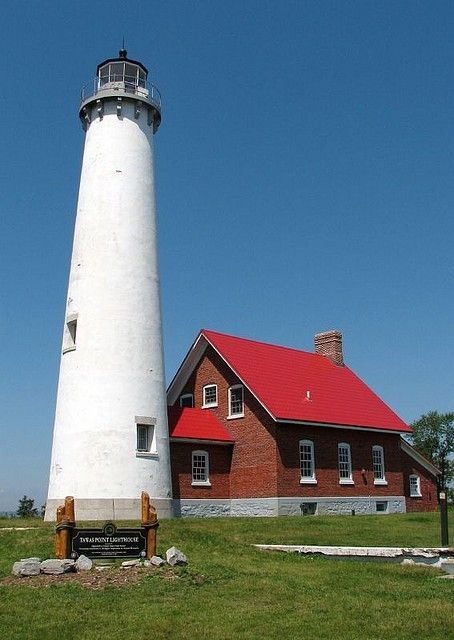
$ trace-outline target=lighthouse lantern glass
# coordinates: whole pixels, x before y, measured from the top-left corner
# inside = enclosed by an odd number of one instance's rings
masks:
[[[131,63],[129,62],[117,61],[115,62],[110,62],[101,67],[98,74],[99,82],[99,88],[103,87],[106,88],[112,83],[124,83],[125,88],[133,91],[138,87],[145,88],[146,80],[146,72],[137,65]]]

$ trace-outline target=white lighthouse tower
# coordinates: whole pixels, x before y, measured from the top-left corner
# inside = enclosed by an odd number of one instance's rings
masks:
[[[171,488],[160,304],[155,203],[153,140],[161,120],[161,102],[158,90],[147,82],[147,69],[139,62],[128,59],[123,48],[117,57],[98,64],[94,85],[88,92],[83,92],[79,115],[86,133],[66,309],[53,441],[46,519],[54,519],[57,508],[68,494],[75,497],[76,519],[138,518],[141,491],[147,491],[160,516],[171,516]]]

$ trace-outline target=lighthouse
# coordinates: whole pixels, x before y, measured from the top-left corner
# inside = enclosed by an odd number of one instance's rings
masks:
[[[161,123],[161,103],[159,91],[148,80],[148,71],[142,63],[128,58],[126,50],[121,49],[118,58],[108,59],[98,65],[94,83],[82,92],[79,114],[85,134],[85,140],[64,323],[48,495],[45,519],[55,519],[56,509],[67,495],[74,496],[77,520],[94,520],[138,518],[141,491],[147,491],[161,518],[171,516],[171,481],[164,372],[156,223],[153,138]]]

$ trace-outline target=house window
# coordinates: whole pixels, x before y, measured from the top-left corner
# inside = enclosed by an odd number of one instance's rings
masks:
[[[374,474],[374,484],[377,485],[383,484],[387,484],[385,477],[384,458],[384,452],[383,447],[378,445],[374,445],[372,449],[373,472]]]
[[[184,394],[180,396],[180,407],[188,407],[192,408],[194,405],[193,394]]]
[[[192,485],[203,485],[208,486],[210,485],[209,478],[209,460],[208,453],[204,451],[197,450],[192,452]]]
[[[386,513],[388,510],[388,502],[386,501],[377,501],[376,504],[376,512],[379,513]]]
[[[305,502],[307,503],[302,503],[300,504],[301,514],[304,515],[315,515],[317,510],[317,503],[315,502],[308,502],[310,503]]]
[[[351,454],[350,445],[346,443],[338,443],[338,457],[339,479],[339,484],[353,484],[352,473]]]
[[[243,385],[236,385],[229,388],[228,394],[229,406],[229,418],[233,418],[240,417],[244,416]]]
[[[213,384],[203,386],[203,408],[208,407],[215,407],[218,405],[217,394],[217,385]]]
[[[152,425],[136,424],[137,432],[137,452],[149,452],[151,447],[152,437]]]
[[[300,462],[300,471],[301,475],[300,479],[300,483],[316,483],[315,472],[314,445],[311,440],[303,440],[299,442]]]
[[[415,474],[413,474],[409,476],[410,497],[421,497],[420,481],[420,477]]]

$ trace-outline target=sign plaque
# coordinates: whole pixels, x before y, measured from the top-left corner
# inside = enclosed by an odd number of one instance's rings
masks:
[[[91,558],[126,557],[145,557],[147,549],[147,542],[146,531],[142,528],[132,529],[117,529],[114,523],[108,521],[102,529],[84,529],[74,528],[71,538],[71,555],[76,556],[85,555]]]

